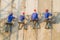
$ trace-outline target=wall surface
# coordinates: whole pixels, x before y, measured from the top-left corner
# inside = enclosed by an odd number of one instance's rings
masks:
[[[41,13],[41,16],[43,12],[45,12],[45,9],[49,9],[50,12],[51,12],[51,10],[52,10],[54,16],[55,15],[57,17],[55,18],[56,19],[56,23],[55,24],[53,24],[53,29],[45,29],[45,25],[47,24],[45,22],[40,23],[40,26],[41,28],[40,29],[32,29],[32,26],[31,25],[28,25],[28,30],[27,31],[23,29],[21,30],[16,29],[18,28],[18,24],[17,23],[15,23],[15,26],[13,27],[13,32],[15,32],[15,33],[12,34],[10,38],[11,40],[60,40],[60,5],[59,5],[59,2],[60,0],[53,0],[53,10],[51,5],[52,5],[52,3],[51,3],[52,1],[51,0],[22,0],[20,1],[20,4],[18,3],[19,2],[18,0],[15,0],[13,6],[15,7],[13,8],[14,15],[20,15],[20,13],[21,11],[25,11],[26,12],[26,16],[28,14],[28,15],[31,15],[33,13],[33,9],[37,9],[37,11],[38,13]],[[1,12],[3,18],[5,18],[6,16],[3,16],[3,15],[8,15],[10,13],[11,10],[11,5],[8,6],[5,10],[6,10]],[[6,0],[6,4],[5,1],[2,1],[1,5],[3,3],[4,5],[1,6],[1,9],[3,9],[7,5],[7,1],[9,3],[11,2],[11,0],[8,1],[8,0]],[[0,40],[3,40],[4,37],[4,35],[6,36],[7,34],[4,33],[0,34]],[[1,21],[0,23],[1,25],[0,26],[5,27],[3,25],[4,24],[4,20]],[[5,13],[7,13],[5,14]],[[16,31],[16,32],[15,31]],[[4,34],[4,35],[3,34]]]

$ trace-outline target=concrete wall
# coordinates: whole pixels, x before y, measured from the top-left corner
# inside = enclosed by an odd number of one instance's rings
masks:
[[[34,12],[33,10],[38,8],[37,3],[38,5],[38,1],[36,0],[26,0],[26,10],[27,14],[31,14],[30,15]]]
[[[31,25],[28,25],[28,30],[27,31],[23,29],[22,30],[19,30],[18,37],[19,40],[60,40],[60,13],[59,12],[60,12],[60,9],[59,10],[60,6],[59,6],[59,0],[53,0],[55,2],[53,3],[53,15],[55,15],[56,16],[56,24],[53,24],[53,29],[52,30],[51,29],[45,29],[45,25],[46,23],[45,22],[40,23],[40,26],[41,28],[40,29],[36,29],[36,30],[32,29],[32,26]],[[25,11],[26,12],[26,14],[28,14],[31,15],[33,11],[33,9],[37,9],[38,12],[41,13],[45,12],[45,9],[49,9],[50,13],[52,9],[51,8],[52,8],[52,6],[51,6],[52,4],[51,4],[51,0],[26,0],[25,2],[24,0],[19,1],[21,2],[20,7],[17,5],[18,4],[18,1],[17,0],[15,0],[15,6],[14,6],[15,8],[18,9],[18,7],[21,8],[19,9],[20,10],[19,12],[21,11]],[[17,35],[16,34],[17,32],[13,34],[12,34],[11,40],[17,40],[16,38],[17,38]],[[4,36],[0,36],[0,40],[2,40]],[[16,10],[13,11],[15,13],[16,12],[16,15],[19,15],[19,13],[17,14]],[[2,6],[2,9],[5,6],[5,4]],[[10,8],[7,8],[7,9],[10,9]],[[11,0],[9,1],[10,2]],[[17,27],[17,25],[16,26]],[[7,1],[7,0],[6,0]],[[17,2],[17,3],[16,2]],[[21,9],[21,10],[20,9]],[[4,12],[4,11],[3,11]],[[5,17],[5,16],[4,16]],[[3,22],[3,21],[2,21]],[[2,24],[3,24],[3,23]],[[16,29],[16,28],[15,28]],[[1,34],[0,34],[1,35]]]
[[[60,12],[60,7],[59,2],[60,0],[53,0],[53,12]]]
[[[38,3],[38,8],[39,12],[42,12],[40,13],[45,12],[46,8],[47,10],[48,8],[51,13],[51,0],[40,0],[38,1],[39,5]]]

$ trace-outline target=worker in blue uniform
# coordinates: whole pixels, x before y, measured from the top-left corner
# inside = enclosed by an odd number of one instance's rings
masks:
[[[25,16],[25,12],[23,12],[22,15],[21,14],[19,18],[20,22],[24,22]]]
[[[8,22],[11,23],[12,21],[15,17],[14,18],[13,13],[12,13],[10,14],[9,14],[8,18]]]
[[[6,28],[6,32],[10,32],[8,31],[12,32],[12,26],[13,22],[12,24],[13,19],[15,19],[15,16],[14,18],[13,13],[10,13],[7,19],[7,24],[6,22],[7,27]]]
[[[44,14],[46,23],[46,24],[45,28],[49,28],[50,26],[47,27],[48,24],[49,26],[51,21],[52,15],[47,8]]]
[[[19,27],[19,29],[22,29],[22,27],[24,26],[25,23],[24,23],[24,20],[25,20],[25,12],[23,12],[21,13],[22,15],[20,15],[20,17],[19,17],[19,25],[20,27]],[[20,26],[21,25],[21,26]]]
[[[36,9],[34,9],[34,11],[31,16],[31,20],[35,26],[36,24],[36,22],[37,24],[39,19],[38,16],[38,12],[37,14]],[[37,28],[33,26],[33,29]]]

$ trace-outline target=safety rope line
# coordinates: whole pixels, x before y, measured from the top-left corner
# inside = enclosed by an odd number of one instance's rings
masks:
[[[11,5],[11,12],[13,12],[13,6],[14,0],[12,0]]]
[[[38,29],[35,29],[36,36],[36,40],[38,40]]]
[[[5,0],[1,0],[3,1],[8,4],[10,4]]]
[[[11,31],[10,34],[6,37],[4,37],[4,40],[6,39],[10,40],[11,40]],[[13,4],[14,0],[12,0],[11,5],[11,11],[14,11],[12,10],[13,8]],[[9,38],[10,39],[8,39],[8,38]]]
[[[23,2],[23,9],[22,9],[25,13],[25,8],[26,0],[21,1]],[[23,27],[23,40],[24,40],[24,31],[25,29]],[[25,26],[26,26],[26,25],[25,24]],[[27,30],[26,29],[26,31],[27,31]]]
[[[1,16],[1,0],[0,1],[0,18]]]
[[[14,0],[12,0],[11,5],[11,12],[13,12],[13,6]],[[10,31],[9,40],[11,40],[11,35],[12,33]]]
[[[51,27],[51,40],[52,40],[52,32],[53,32]]]
[[[53,15],[53,0],[51,0],[51,12]],[[53,31],[52,30],[53,26],[51,29],[51,40],[52,40],[52,33]],[[52,23],[52,25],[53,25],[53,24]]]
[[[20,14],[19,11],[20,13],[20,0],[18,0],[18,4],[17,7],[18,5],[17,13]],[[18,27],[17,32],[16,40],[19,40],[19,26],[18,25],[17,29]],[[17,16],[18,18],[18,15]]]
[[[0,10],[3,11],[8,7],[9,7],[10,4],[11,6],[12,0],[9,4],[8,2],[8,5],[2,9]]]

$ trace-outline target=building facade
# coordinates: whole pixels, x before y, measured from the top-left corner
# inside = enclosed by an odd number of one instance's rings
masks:
[[[43,12],[45,12],[46,9],[49,9],[49,11],[54,15],[56,16],[57,19],[56,21],[57,23],[56,24],[53,24],[53,29],[52,30],[46,30],[46,29],[44,29],[44,25],[45,23],[43,22],[43,23],[41,23],[41,29],[38,29],[37,32],[39,33],[36,35],[36,32],[34,30],[29,28],[29,30],[28,31],[22,30],[22,31],[19,31],[19,34],[18,35],[19,35],[19,40],[60,40],[60,4],[59,4],[60,0],[14,0],[13,2],[12,0],[0,0],[0,18],[4,18],[7,17],[9,13],[13,12],[14,13],[14,15],[19,16],[22,11],[25,11],[26,12],[26,15],[31,15],[32,14],[34,9],[36,9],[38,13],[42,15]],[[16,37],[15,37],[16,35],[11,37],[11,40],[17,40]],[[24,33],[24,39],[23,39],[23,33]],[[0,40],[2,40],[0,35]],[[12,35],[14,35],[13,33]],[[13,39],[14,37],[15,39]],[[39,35],[37,36],[37,35]]]

